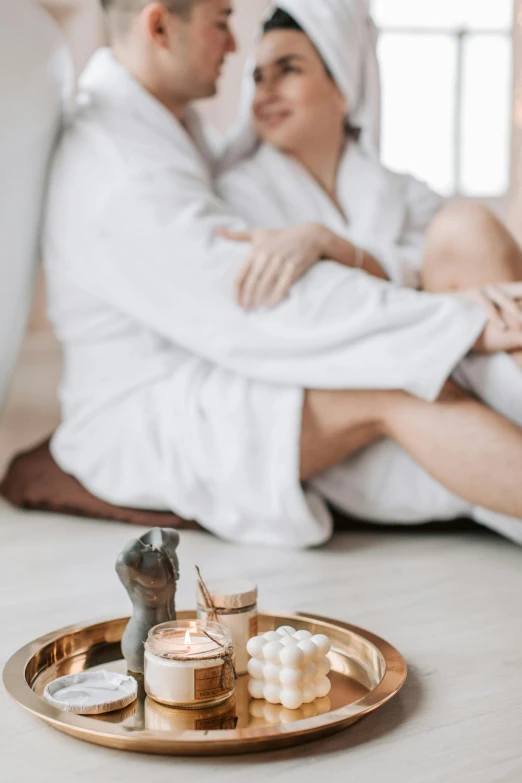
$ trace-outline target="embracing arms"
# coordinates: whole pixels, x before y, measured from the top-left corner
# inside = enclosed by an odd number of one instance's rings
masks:
[[[112,183],[86,233],[88,244],[78,249],[67,271],[75,283],[165,338],[236,373],[267,382],[311,388],[399,388],[426,399],[434,399],[459,359],[468,352],[484,329],[485,317],[478,308],[449,296],[430,296],[390,285],[340,265],[327,262],[317,265],[294,285],[290,296],[274,311],[246,312],[233,300],[233,287],[249,250],[248,245],[231,242],[215,235],[218,229],[244,229],[216,196],[209,192],[207,181],[179,171],[174,179],[167,169],[161,177]]]
[[[250,250],[237,278],[236,285],[236,297],[239,304],[247,310],[263,306],[276,307],[287,297],[293,285],[319,261],[329,259],[347,267],[361,270],[381,280],[387,280],[386,273],[379,263],[370,253],[356,246],[319,223],[305,223],[288,229],[274,230],[255,229],[250,231],[236,232],[223,229],[218,232],[221,237],[232,240],[250,243]]]

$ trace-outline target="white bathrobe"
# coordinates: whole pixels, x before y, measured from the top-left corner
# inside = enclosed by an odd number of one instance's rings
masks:
[[[83,77],[77,109],[56,159],[49,198],[44,245],[52,319],[63,345],[65,368],[61,391],[63,422],[51,444],[56,461],[99,497],[121,505],[172,510],[199,522],[228,540],[292,546],[318,545],[331,535],[331,519],[319,491],[304,492],[299,481],[299,447],[303,388],[402,388],[431,401],[482,330],[486,318],[479,310],[453,297],[434,297],[386,284],[332,263],[321,264],[295,287],[289,300],[275,311],[246,314],[233,300],[233,284],[248,247],[215,238],[216,226],[243,226],[213,192],[204,132],[192,117],[192,136],[118,64],[106,49],[96,55]]]

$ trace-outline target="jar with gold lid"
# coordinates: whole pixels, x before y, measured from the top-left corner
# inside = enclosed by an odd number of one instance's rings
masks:
[[[206,591],[199,583],[197,598],[197,609],[198,619],[218,622],[228,628],[231,634],[235,652],[235,662],[237,675],[246,674],[249,657],[246,646],[250,638],[257,635],[258,629],[257,601],[258,591],[256,584],[247,580],[234,578],[206,582]],[[209,607],[209,598],[213,604]]]

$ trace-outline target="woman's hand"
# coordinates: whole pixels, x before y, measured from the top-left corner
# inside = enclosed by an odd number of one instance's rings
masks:
[[[272,308],[281,303],[287,296],[294,283],[299,279],[314,265],[323,258],[330,231],[319,224],[307,223],[289,229],[277,230],[256,229],[251,231],[237,232],[220,229],[215,233],[224,238],[235,241],[251,243],[251,249],[236,281],[236,299],[245,310],[253,310],[265,305]]]
[[[522,282],[514,283],[490,284],[479,288],[461,292],[460,295],[468,301],[472,302],[482,308],[493,322],[497,322],[498,327],[502,330],[522,331]]]
[[[522,283],[505,283],[501,284],[487,285],[479,289],[462,292],[458,295],[484,309],[489,318],[488,325],[475,346],[475,350],[488,353],[503,351],[509,352],[522,350]]]

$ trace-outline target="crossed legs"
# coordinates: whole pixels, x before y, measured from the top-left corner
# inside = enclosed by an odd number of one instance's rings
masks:
[[[472,398],[449,382],[437,403],[427,403],[397,391],[308,391],[305,398],[301,445],[301,479],[308,480],[339,464],[362,448],[384,437],[392,438],[406,450],[419,465],[450,491],[472,504],[522,519],[522,429]],[[423,279],[425,289],[437,293],[467,289],[495,282],[513,282],[522,280],[522,253],[509,233],[489,211],[474,205],[464,204],[445,208],[437,217],[428,231]]]
[[[301,480],[310,480],[340,463],[362,448],[384,437],[390,437],[406,450],[420,466],[447,489],[472,504],[503,514],[522,519],[522,429],[470,397],[450,382],[437,402],[428,403],[398,391],[308,391],[305,397],[301,445]]]

